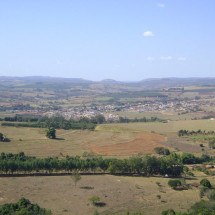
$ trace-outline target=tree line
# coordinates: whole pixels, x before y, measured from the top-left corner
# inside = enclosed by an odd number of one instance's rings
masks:
[[[168,120],[161,119],[157,117],[153,117],[147,118],[148,117],[136,118],[132,119],[125,117],[119,117],[119,123],[127,123],[142,122],[161,122],[166,123],[167,121]]]
[[[179,176],[183,173],[183,164],[179,155],[174,154],[174,153],[167,156],[162,157],[148,156],[136,156],[125,159],[108,158],[104,158],[100,156],[88,157],[81,157],[77,156],[73,157],[69,156],[62,158],[55,157],[39,158],[28,156],[22,152],[18,154],[7,153],[1,153],[0,158],[0,174],[12,174],[17,173],[21,174],[38,173],[70,173],[78,171],[82,173],[97,173],[118,174],[125,175],[130,174],[134,174],[146,176],[155,175],[163,175],[163,176],[167,174],[174,177]]]
[[[200,129],[196,131],[192,130],[193,131],[185,130],[182,129],[178,131],[178,136],[185,136],[200,135],[215,135],[215,131],[208,131],[202,130]]]
[[[52,127],[56,129],[85,129],[94,130],[97,124],[109,123],[113,123],[112,121],[108,120],[106,120],[104,116],[101,114],[88,118],[89,117],[82,117],[79,119],[72,119],[72,118],[68,120],[66,119],[62,116],[55,116],[51,117],[43,116],[45,117],[40,116],[28,115],[18,115],[17,113],[17,115],[1,119],[2,123],[0,124],[3,126],[24,127],[44,128],[48,128]],[[152,117],[148,118],[144,117],[139,119],[135,118],[136,119],[131,119],[124,117],[119,117],[118,123],[123,123],[144,122],[165,122],[167,121],[156,117]]]
[[[81,130],[85,129],[94,130],[98,122],[96,120],[92,121],[82,120],[72,120],[74,119],[66,120],[64,117],[60,116],[55,116],[53,117],[42,117],[35,119],[37,118],[33,118],[33,122],[32,120],[28,121],[28,119],[17,117],[11,117],[7,118],[8,121],[0,123],[2,124],[0,125],[5,126],[24,127],[45,128],[49,128],[52,127],[56,129],[83,129]]]

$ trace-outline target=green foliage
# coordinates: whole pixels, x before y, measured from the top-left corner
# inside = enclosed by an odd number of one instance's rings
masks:
[[[189,213],[186,214],[188,215],[198,215],[196,214],[201,215],[215,215],[215,201],[203,201],[203,200],[199,202],[194,204],[191,208],[189,212]]]
[[[49,127],[51,128],[48,128],[46,132],[46,136],[50,139],[56,139],[56,129],[53,127]]]
[[[86,157],[82,158],[77,156],[73,157],[59,158],[53,157],[43,158],[39,158],[27,156],[22,152],[18,154],[10,154],[0,153],[0,172],[8,174],[19,173],[34,173],[45,172],[49,173],[62,171],[67,172],[80,172],[88,171],[87,172],[93,171],[106,172],[112,174],[123,174],[121,175],[129,174],[148,175],[146,176],[155,175],[164,175],[168,174],[170,176],[180,176],[183,171],[183,166],[178,159],[178,157],[171,154],[171,155],[159,158],[152,156],[138,156],[125,159],[102,158],[97,156],[93,157]]]
[[[100,197],[96,196],[93,196],[89,198],[89,200],[95,207],[100,201]]]
[[[146,117],[140,118],[131,119],[124,117],[119,117],[119,123],[126,123],[141,122],[168,122],[165,120],[161,119],[157,117],[153,117],[147,118]]]
[[[6,204],[0,206],[0,214],[3,215],[50,215],[52,214],[51,211],[47,210],[43,208],[41,208],[36,204],[32,204],[28,199],[22,198],[16,203]]]
[[[168,182],[168,184],[171,188],[176,189],[182,185],[182,184],[181,180],[177,179],[170,179]]]
[[[154,151],[158,154],[163,155],[169,155],[170,153],[169,149],[162,147],[157,147],[155,149],[154,147]]]
[[[2,123],[1,125],[4,126],[26,127],[44,128],[48,128],[52,127],[56,129],[85,129],[94,130],[96,125],[96,124],[103,123],[105,119],[104,118],[101,114],[90,119],[86,118],[82,118],[79,120],[72,120],[74,119],[66,120],[64,117],[60,116],[48,117],[44,117],[34,118],[34,120],[31,120],[29,121],[24,118],[19,118],[16,120],[6,120],[8,121]]]
[[[165,211],[162,212],[162,215],[215,215],[215,201],[203,201],[203,200],[199,202],[194,204],[188,211],[189,212],[179,213],[181,212],[176,212],[173,210],[172,209]]]
[[[212,186],[209,180],[207,179],[203,179],[200,181],[200,185],[201,185],[210,189],[211,187],[212,189]]]
[[[175,211],[173,209],[169,209],[167,210],[162,212],[162,215],[176,215]]]
[[[200,135],[215,135],[215,132],[213,131],[207,131],[209,132],[203,131],[200,129],[196,131],[191,130],[193,131],[185,130],[181,129],[183,130],[179,130],[178,132],[178,136],[181,136],[179,137],[183,136],[187,136]]]
[[[10,139],[6,137],[3,133],[0,133],[0,142],[10,142]]]

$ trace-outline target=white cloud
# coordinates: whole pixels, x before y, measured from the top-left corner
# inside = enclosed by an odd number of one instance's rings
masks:
[[[172,60],[174,58],[171,56],[162,56],[161,55],[160,60]]]
[[[147,61],[151,61],[155,60],[153,57],[149,56],[145,59],[149,60]]]
[[[157,3],[157,7],[164,8],[165,6],[165,4],[161,3]]]
[[[186,61],[186,58],[184,57],[178,57],[177,60],[180,61]]]
[[[154,37],[155,35],[150,31],[145,31],[143,34],[144,37]]]

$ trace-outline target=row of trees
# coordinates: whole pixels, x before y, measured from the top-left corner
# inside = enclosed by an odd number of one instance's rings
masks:
[[[110,121],[106,120],[104,116],[100,114],[90,118],[86,117],[81,117],[80,119],[76,120],[72,119],[66,120],[63,116],[43,117],[39,116],[23,115],[16,115],[13,117],[5,117],[2,121],[2,125],[5,126],[27,127],[35,127],[46,128],[53,127],[56,129],[60,128],[61,129],[94,129],[96,125],[97,124],[110,123]],[[119,117],[119,123],[141,122],[167,122],[164,120],[160,119],[156,117],[152,117],[148,118],[144,117],[139,119],[135,118],[136,119],[130,119],[122,117]]]
[[[67,120],[64,118],[60,116],[56,116],[58,117],[54,117],[48,118],[50,117],[44,117],[37,120],[39,121],[29,122],[2,122],[1,126],[8,126],[23,127],[27,127],[44,128],[48,128],[52,127],[56,129],[85,129],[94,130],[96,126],[96,124],[91,122],[79,121],[71,120]]]
[[[15,154],[9,153],[10,154],[1,153],[0,158],[0,172],[3,174],[24,173],[22,174],[31,173],[52,173],[63,172],[67,173],[79,171],[85,173],[99,173],[122,174],[135,174],[148,176],[151,175],[164,175],[168,174],[170,176],[180,176],[183,171],[183,164],[181,161],[180,156],[173,154],[163,157],[158,158],[153,156],[137,156],[122,160],[118,159],[105,158],[99,157],[82,158],[78,156],[72,157],[67,156],[66,158],[60,159],[56,157],[40,158],[26,156],[24,153]]]
[[[192,130],[193,131],[185,130],[181,129],[183,130],[179,130],[178,132],[178,136],[184,136],[199,135],[215,135],[215,132],[213,131],[207,131],[203,130],[203,131],[200,129],[196,131]]]
[[[138,118],[130,119],[126,117],[119,117],[119,123],[125,123],[140,122],[168,122],[165,120],[161,119],[157,117],[153,117],[147,118],[146,117]]]

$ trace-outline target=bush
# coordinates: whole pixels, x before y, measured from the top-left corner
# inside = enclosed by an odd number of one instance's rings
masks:
[[[13,215],[17,214],[22,215],[50,215],[52,214],[51,211],[47,210],[43,208],[41,208],[36,204],[32,204],[28,199],[22,198],[16,203],[13,203],[1,205],[0,208],[0,214],[3,215]]]
[[[212,189],[212,186],[209,180],[205,179],[203,179],[200,181],[200,185],[201,185],[210,189],[211,187]]]
[[[182,185],[182,184],[181,180],[177,179],[170,179],[168,182],[168,184],[171,188],[176,189]]]
[[[163,211],[162,214],[163,215],[175,215],[176,214],[174,210],[172,209],[168,209],[170,210]]]
[[[100,198],[97,196],[93,196],[89,198],[89,199],[94,206],[95,206],[100,202]]]
[[[169,155],[170,153],[169,149],[162,147],[157,147],[155,149],[154,147],[154,151],[158,154],[163,155]]]

